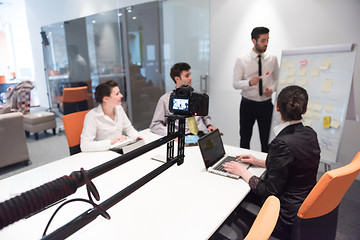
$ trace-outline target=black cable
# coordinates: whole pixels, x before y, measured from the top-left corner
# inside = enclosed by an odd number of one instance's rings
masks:
[[[57,213],[62,207],[69,203],[77,201],[82,201],[91,204],[94,208],[98,210],[103,217],[109,220],[111,218],[110,216],[103,208],[92,201],[90,200],[80,198],[76,198],[67,201],[61,204],[55,211],[49,220],[46,226],[42,236],[45,236],[48,229],[50,225],[50,224]]]

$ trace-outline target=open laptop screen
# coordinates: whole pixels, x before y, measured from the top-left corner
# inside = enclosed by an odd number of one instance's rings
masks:
[[[206,135],[199,139],[198,143],[205,163],[206,169],[214,164],[225,155],[225,152],[221,138],[219,130],[218,129]]]

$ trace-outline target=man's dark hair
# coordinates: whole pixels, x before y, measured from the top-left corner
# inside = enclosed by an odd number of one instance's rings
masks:
[[[269,33],[269,29],[265,27],[256,27],[252,30],[251,34],[251,38],[256,40],[256,42],[261,34],[265,34]]]
[[[281,114],[283,120],[286,121],[298,120],[303,119],[301,115],[305,113],[307,108],[308,99],[308,95],[306,90],[303,88],[299,86],[293,85],[286,87],[282,89],[277,98],[277,104],[279,111]]]
[[[112,80],[108,80],[110,81],[107,81],[98,85],[95,90],[95,98],[98,103],[102,103],[105,96],[109,97],[113,88],[117,86],[118,86],[116,82]]]
[[[179,62],[181,63],[177,63],[173,65],[170,71],[170,75],[174,82],[176,83],[175,79],[176,75],[178,77],[180,77],[181,72],[183,71],[187,71],[191,68],[190,65],[184,62]]]

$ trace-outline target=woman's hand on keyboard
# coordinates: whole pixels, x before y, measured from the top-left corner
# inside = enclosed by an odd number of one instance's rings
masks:
[[[246,169],[243,165],[236,161],[231,161],[223,164],[224,168],[226,171],[239,176],[243,178],[246,182],[249,182],[249,179],[254,175]]]
[[[122,136],[115,137],[115,138],[111,140],[111,145],[115,144],[117,142],[126,140],[128,137],[124,135],[120,135]]]
[[[238,161],[240,161],[246,163],[251,164],[255,166],[265,167],[265,160],[259,159],[250,154],[243,154],[245,155],[240,155],[236,156]]]

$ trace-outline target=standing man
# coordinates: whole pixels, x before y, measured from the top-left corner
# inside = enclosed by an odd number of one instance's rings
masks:
[[[169,110],[169,102],[171,91],[161,96],[157,104],[150,127],[151,132],[159,135],[163,136],[167,135],[167,119],[166,115],[172,115]],[[183,85],[187,85],[191,86],[192,77],[190,70],[190,65],[184,62],[180,62],[173,65],[170,71],[170,75],[176,85],[175,87],[177,88]],[[199,132],[205,132],[206,130],[209,132],[213,131],[217,128],[211,125],[211,120],[210,116],[195,116],[196,124]],[[185,132],[187,134],[194,133],[192,134],[196,135],[198,134],[193,132],[189,127],[188,121],[186,121]],[[176,131],[178,127],[176,124]]]
[[[276,90],[277,85],[279,68],[276,56],[265,53],[268,45],[269,37],[269,29],[265,27],[255,27],[251,34],[252,41],[254,46],[249,54],[237,59],[234,67],[233,86],[236,89],[241,89],[242,100],[240,106],[240,147],[250,149],[250,142],[254,123],[257,121],[258,125],[262,152],[268,152],[268,143],[272,117],[273,107],[271,100],[272,93]]]

